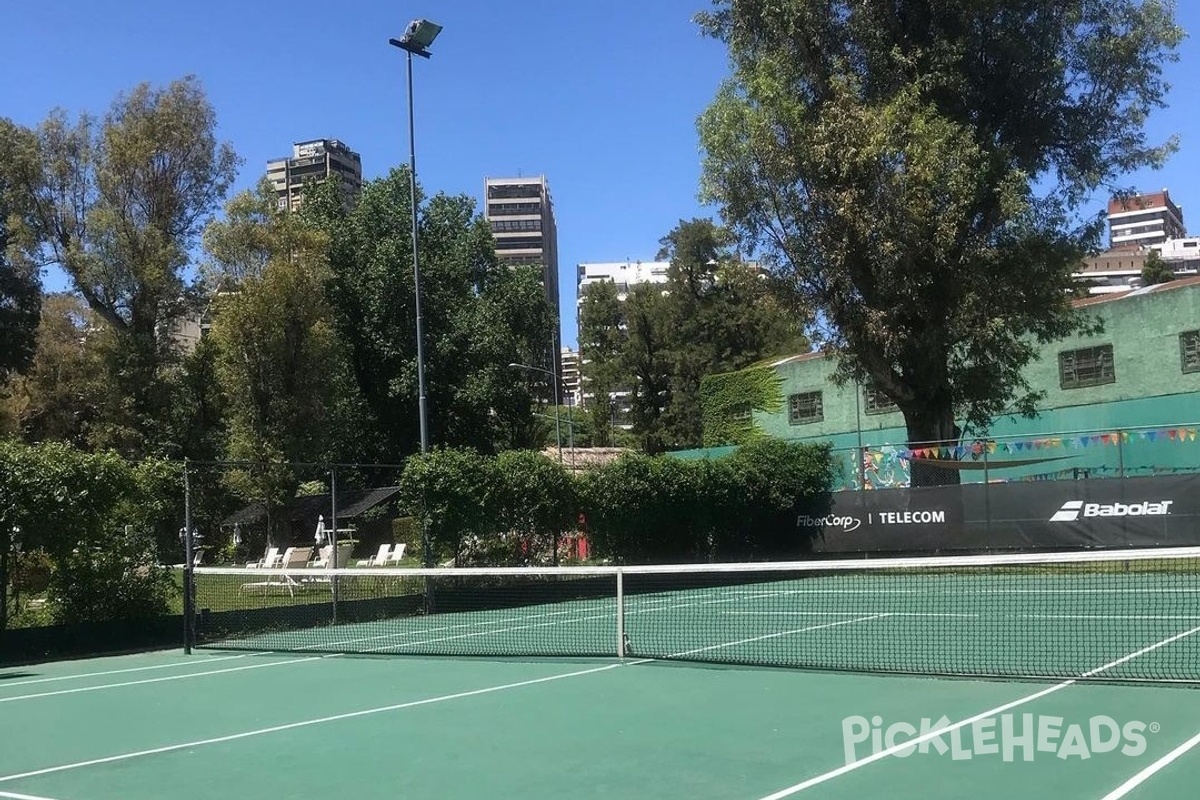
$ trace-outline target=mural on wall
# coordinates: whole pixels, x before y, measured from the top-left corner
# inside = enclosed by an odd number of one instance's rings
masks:
[[[1196,466],[1169,465],[1170,458],[1155,459],[1155,453],[1160,447],[1194,443],[1200,435],[1200,428],[1192,426],[1175,426],[1150,429],[1033,437],[1007,440],[981,439],[953,447],[910,448],[904,445],[867,446],[863,448],[859,465],[857,449],[835,453],[840,488],[847,490],[897,488],[909,487],[911,480],[911,462],[914,458],[940,462],[948,468],[974,472],[983,471],[990,482],[1058,480],[1108,476],[1159,475],[1198,471]],[[1036,465],[1071,459],[1083,455],[1093,456],[1073,466],[1029,471]],[[1024,469],[1027,474],[1007,476],[1005,470]]]

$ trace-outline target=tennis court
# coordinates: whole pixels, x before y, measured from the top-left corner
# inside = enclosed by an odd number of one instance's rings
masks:
[[[226,569],[197,573],[198,649],[0,669],[0,797],[66,800],[223,797],[348,798],[572,797],[703,798],[997,797],[1164,798],[1189,795],[1200,772],[1200,619],[1200,552],[1163,551],[1081,559],[896,560],[881,564],[599,569],[569,571],[345,571],[281,573],[266,580]]]

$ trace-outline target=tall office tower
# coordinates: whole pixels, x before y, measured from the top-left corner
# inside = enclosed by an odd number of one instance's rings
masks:
[[[1171,200],[1168,190],[1164,189],[1160,192],[1140,193],[1128,197],[1114,198],[1108,203],[1108,218],[1110,233],[1110,246],[1113,250],[1136,249],[1163,243],[1169,240],[1186,237],[1182,209]]]
[[[293,144],[293,156],[270,160],[267,165],[267,175],[277,195],[279,209],[296,210],[301,203],[304,185],[311,178],[322,184],[328,180],[336,180],[346,203],[350,206],[357,198],[362,188],[362,168],[359,154],[351,150],[343,143],[334,139],[320,139]]]
[[[547,301],[553,313],[554,323],[553,341],[547,343],[547,363],[539,365],[553,372],[560,384],[560,398],[562,377],[557,238],[553,205],[545,176],[509,178],[485,178],[485,217],[489,223],[496,242],[496,251],[501,262],[511,266],[532,265],[540,268]]]

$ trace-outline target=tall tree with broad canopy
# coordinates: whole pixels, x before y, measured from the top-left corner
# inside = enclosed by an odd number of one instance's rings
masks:
[[[542,429],[533,422],[528,377],[508,368],[508,363],[543,364],[555,321],[533,267],[510,268],[497,262],[491,231],[468,196],[439,194],[425,199],[418,184],[418,220],[429,432],[432,446],[471,446],[483,452],[532,445],[531,434]],[[388,463],[419,450],[418,397],[409,174],[404,167],[366,184],[355,206],[348,208],[332,183],[312,188],[298,214],[328,237],[329,277],[324,285],[339,340],[344,346],[369,416],[363,432],[371,448],[362,459]]]
[[[874,386],[893,400],[904,415],[909,442],[957,442],[963,430],[985,430],[992,418],[1007,413],[1033,414],[1038,397],[1021,374],[1040,344],[1092,327],[1071,305],[1071,272],[1099,238],[1099,219],[1080,220],[1080,209],[1098,189],[1112,192],[1123,173],[1165,162],[1176,142],[1148,143],[1144,126],[1150,112],[1166,103],[1162,65],[1173,60],[1182,37],[1170,0],[747,0],[716,0],[713,11],[697,16],[703,31],[728,45],[734,74],[698,121],[705,157],[703,189],[746,244],[762,248],[773,267],[818,315],[823,342],[839,359],[839,377]],[[957,474],[914,464],[912,484],[957,481]]]
[[[735,249],[732,232],[708,219],[681,220],[661,241],[657,259],[669,261],[666,306],[669,317],[665,324],[670,336],[670,401],[662,416],[665,439],[670,447],[701,447],[703,438],[700,383],[707,374],[738,370],[767,357],[792,355],[810,348],[803,331],[808,319],[801,308],[789,307],[790,294],[780,290],[779,282],[753,265],[744,262]]]
[[[190,308],[184,269],[204,222],[217,208],[236,175],[238,159],[230,145],[216,140],[216,115],[197,79],[188,76],[159,89],[144,83],[116,99],[102,120],[83,113],[73,120],[58,110],[33,130],[9,124],[0,127],[0,132],[22,156],[4,167],[17,211],[10,249],[33,269],[54,265],[63,270],[94,313],[113,331],[117,347],[109,354],[108,377],[115,400],[110,406],[116,416],[105,423],[109,432],[97,443],[115,446],[130,455],[142,454],[166,438],[164,418],[170,415],[171,395],[162,370],[173,358],[170,330]]]
[[[36,337],[41,306],[42,294],[38,273],[31,265],[14,263],[6,254],[11,240],[9,222],[14,198],[10,190],[11,181],[0,168],[0,385],[11,373],[25,371],[32,362],[36,346]],[[0,163],[9,163],[18,156],[10,150],[14,144],[13,137],[0,132]]]

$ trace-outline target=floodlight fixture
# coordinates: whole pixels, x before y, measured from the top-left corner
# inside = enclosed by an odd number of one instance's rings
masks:
[[[412,21],[400,39],[389,39],[389,43],[410,53],[428,58],[432,55],[428,52],[428,48],[442,31],[442,26],[424,19],[417,19]]]

